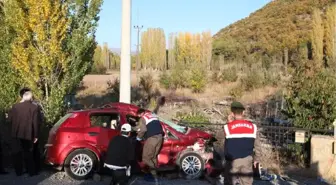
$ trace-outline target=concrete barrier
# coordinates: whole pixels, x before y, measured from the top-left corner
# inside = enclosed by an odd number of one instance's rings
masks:
[[[310,163],[311,161],[310,167],[312,172],[319,177],[320,177],[327,180],[334,181],[336,178],[336,155],[333,154],[333,144],[335,141],[334,137],[328,136],[317,135],[313,135],[311,139],[311,158]]]

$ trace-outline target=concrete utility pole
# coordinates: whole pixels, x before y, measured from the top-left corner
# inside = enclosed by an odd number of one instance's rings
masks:
[[[139,72],[140,66],[139,60],[140,60],[139,56],[140,40],[139,41],[140,37],[140,32],[143,27],[142,25],[140,26],[136,25],[135,27],[134,25],[134,29],[137,29],[137,52],[136,67],[136,81],[138,85]]]
[[[120,94],[119,101],[125,103],[130,103],[131,101],[131,0],[122,0],[122,19],[121,40],[121,52],[120,73]]]

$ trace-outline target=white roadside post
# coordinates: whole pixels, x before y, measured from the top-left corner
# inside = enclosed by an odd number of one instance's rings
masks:
[[[131,0],[122,0],[122,19],[121,40],[121,51],[120,72],[120,89],[119,102],[128,103],[132,102],[131,101]]]

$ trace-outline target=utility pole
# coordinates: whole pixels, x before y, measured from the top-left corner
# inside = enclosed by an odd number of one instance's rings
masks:
[[[135,27],[134,25],[134,29],[137,29],[137,52],[136,67],[136,83],[138,84],[139,75],[140,63],[139,53],[140,43],[139,45],[140,39],[140,32],[143,27],[142,25],[140,26],[136,25]]]
[[[122,19],[121,40],[121,52],[120,73],[120,89],[119,102],[127,103],[131,103],[131,4],[131,0],[122,0]]]

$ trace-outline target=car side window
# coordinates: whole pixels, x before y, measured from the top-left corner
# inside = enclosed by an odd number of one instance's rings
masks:
[[[104,113],[94,113],[90,115],[90,119],[91,127],[100,127],[113,129],[117,129],[119,122],[119,116],[118,114]]]
[[[179,138],[172,133],[167,129],[166,132],[166,136],[170,139],[178,140]]]

